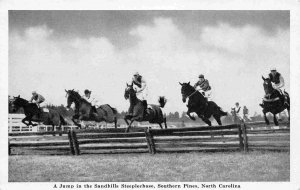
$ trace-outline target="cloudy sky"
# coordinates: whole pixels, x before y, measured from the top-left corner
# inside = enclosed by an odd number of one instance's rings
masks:
[[[290,24],[288,11],[9,11],[9,95],[20,95],[28,100],[31,96],[31,91],[35,90],[45,96],[47,102],[58,105],[62,104],[66,105],[65,89],[76,89],[82,93],[85,88],[92,90],[94,95],[101,102],[110,104],[120,110],[127,110],[129,103],[124,98],[124,90],[133,73],[137,71],[143,75],[148,83],[149,89],[148,103],[156,103],[159,95],[164,95],[168,100],[166,111],[186,111],[186,106],[182,103],[179,82],[188,82],[195,83],[198,75],[202,73],[210,81],[213,91],[213,100],[228,112],[236,101],[248,106],[251,114],[255,112],[261,113],[259,105],[264,94],[261,76],[267,75],[271,67],[276,67],[285,79],[287,92],[289,91],[290,63]]]

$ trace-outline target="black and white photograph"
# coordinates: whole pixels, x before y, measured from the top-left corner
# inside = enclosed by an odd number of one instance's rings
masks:
[[[31,5],[13,5],[6,1],[3,13],[7,17],[6,52],[1,57],[7,56],[1,81],[2,126],[1,152],[7,168],[1,175],[6,175],[0,184],[0,189],[22,188],[22,184],[33,184],[33,188],[52,189],[250,189],[259,188],[258,182],[266,188],[300,189],[300,184],[296,179],[299,173],[298,129],[299,86],[297,78],[299,74],[299,35],[297,32],[299,11],[291,5],[300,5],[297,1],[286,3],[259,5],[248,2],[253,8],[239,8],[228,6],[221,7],[206,4],[202,7],[194,1],[190,4],[160,4],[156,1],[152,6],[147,3],[131,7],[120,5],[119,1],[106,5],[97,4],[80,7],[77,3],[67,6],[70,2],[55,10],[56,2],[47,8],[44,4],[31,9]]]

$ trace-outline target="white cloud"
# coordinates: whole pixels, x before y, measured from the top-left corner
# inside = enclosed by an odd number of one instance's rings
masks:
[[[49,102],[56,104],[66,104],[64,89],[77,89],[82,92],[85,88],[91,89],[101,102],[111,104],[121,110],[126,110],[129,106],[123,96],[126,83],[130,80],[133,72],[138,71],[144,76],[148,82],[150,92],[148,101],[155,104],[159,95],[165,95],[168,100],[166,111],[187,110],[181,99],[179,82],[189,81],[196,82],[199,73],[203,73],[212,84],[215,101],[225,109],[229,110],[236,100],[250,107],[250,111],[259,111],[258,103],[263,95],[261,75],[267,73],[269,68],[275,66],[282,73],[286,80],[288,89],[289,83],[289,31],[278,30],[275,35],[268,35],[258,28],[253,26],[234,27],[223,23],[213,27],[207,27],[198,32],[200,36],[200,41],[193,41],[187,36],[169,18],[156,18],[152,25],[140,25],[133,28],[128,35],[132,35],[138,39],[135,46],[120,51],[104,36],[85,38],[72,38],[58,39],[52,34],[56,32],[44,26],[40,26],[29,28],[22,34],[15,32],[10,33],[9,76],[9,94],[14,95],[22,94],[25,98],[29,98],[32,90],[36,90],[45,95]]]

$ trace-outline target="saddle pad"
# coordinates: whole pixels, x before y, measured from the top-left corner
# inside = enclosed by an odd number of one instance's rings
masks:
[[[147,107],[148,109],[152,109],[153,111],[153,109],[152,105],[148,104]]]
[[[42,111],[45,112],[49,112],[49,109],[47,108],[42,108]]]

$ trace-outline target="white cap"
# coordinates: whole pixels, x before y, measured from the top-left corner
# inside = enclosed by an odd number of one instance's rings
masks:
[[[32,91],[32,94],[36,94],[36,91]]]
[[[274,67],[269,70],[271,71],[276,71],[276,68]]]
[[[138,76],[139,74],[140,73],[136,72],[135,71],[134,76]]]

